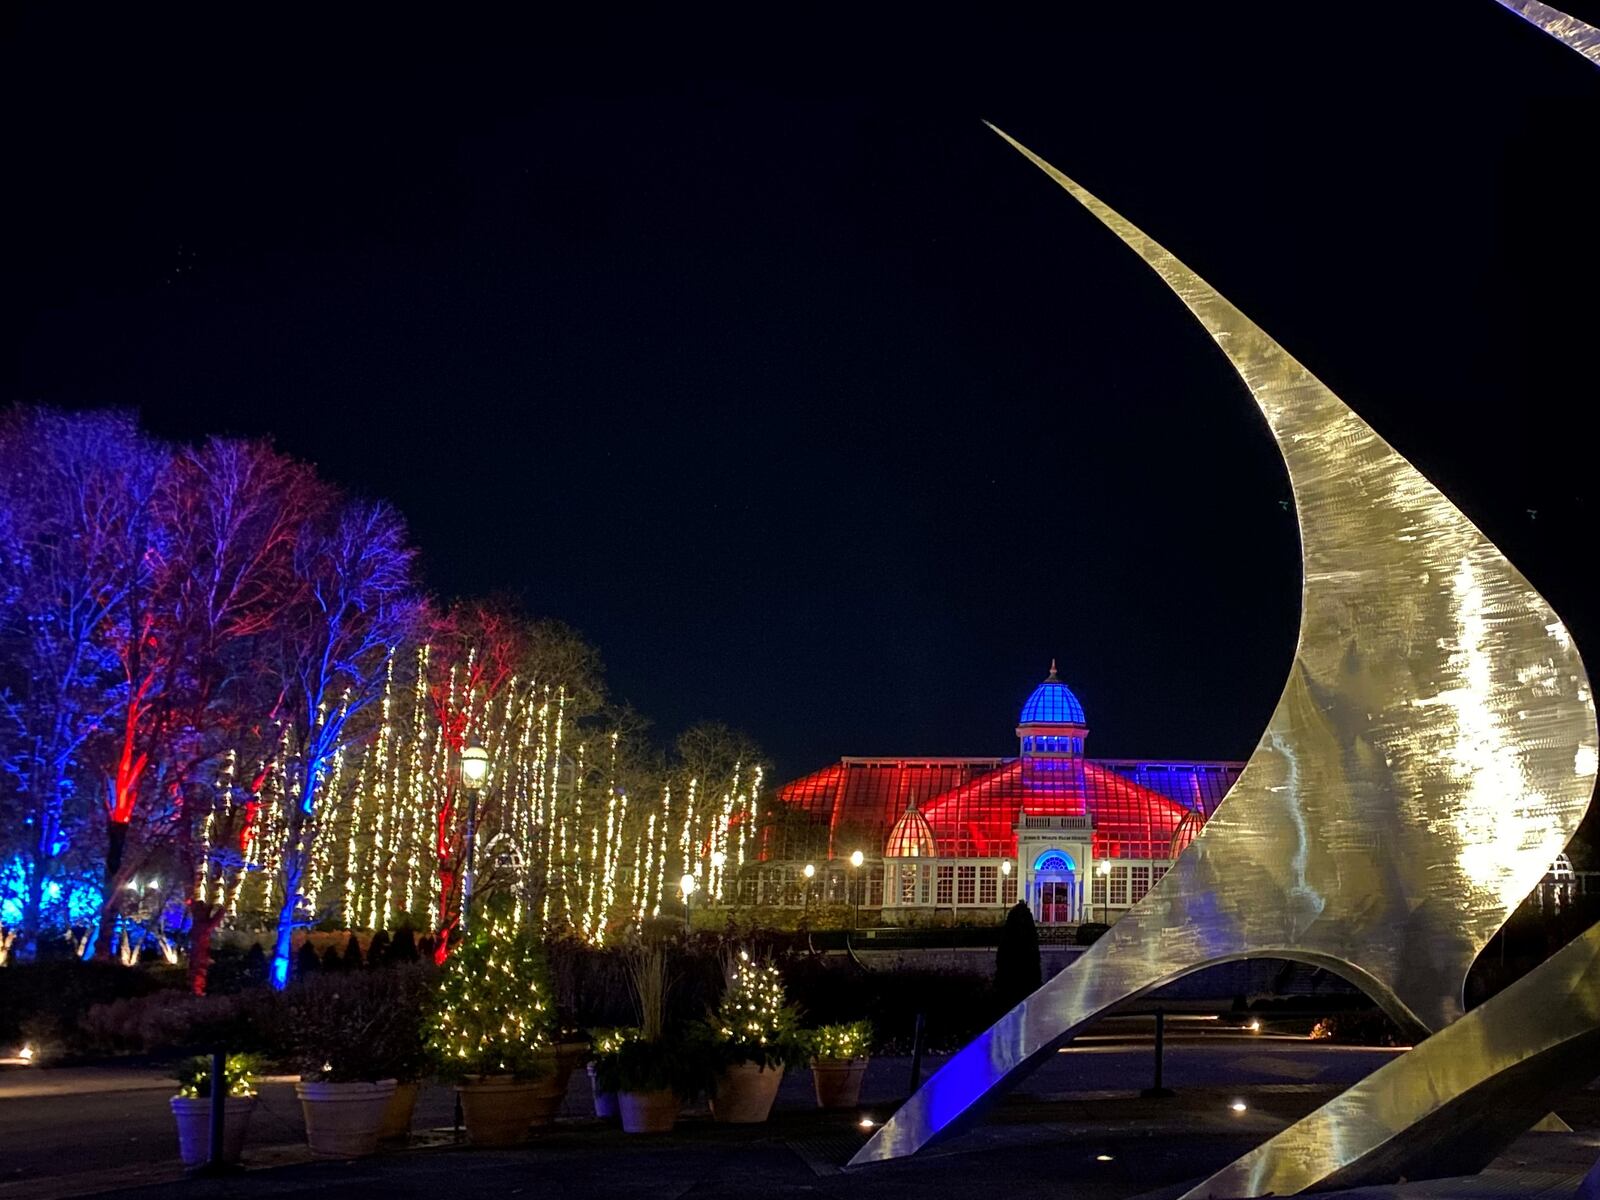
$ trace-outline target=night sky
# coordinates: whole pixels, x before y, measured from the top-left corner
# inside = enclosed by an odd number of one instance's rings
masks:
[[[1098,756],[1246,757],[1277,700],[1298,621],[1298,554],[1285,474],[1253,402],[1190,315],[1131,253],[980,123],[991,119],[1083,182],[1186,260],[1334,388],[1485,528],[1567,619],[1592,663],[1600,661],[1600,600],[1587,584],[1595,537],[1596,240],[1600,235],[1600,71],[1488,1],[1276,3],[1068,5],[1051,18],[933,17],[929,8],[611,9],[586,28],[385,8],[212,10],[13,6],[4,29],[6,245],[0,400],[137,407],[160,434],[263,433],[355,490],[391,499],[408,515],[431,588],[442,596],[508,591],[599,644],[613,694],[653,717],[664,739],[697,718],[721,718],[755,736],[787,778],[846,754],[1006,754],[1018,705],[1054,658],[1083,701]]]

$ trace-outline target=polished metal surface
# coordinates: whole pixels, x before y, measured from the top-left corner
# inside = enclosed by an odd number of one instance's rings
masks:
[[[1245,771],[1200,835],[1150,894],[1079,959],[952,1058],[854,1157],[853,1166],[908,1155],[973,1115],[1105,1010],[1213,962],[1273,956],[1325,966],[1360,985],[1395,1018],[1418,1033],[1444,1027],[1461,1014],[1464,977],[1475,956],[1562,849],[1586,809],[1596,775],[1596,716],[1585,669],[1564,625],[1536,591],[1473,524],[1361,419],[1271,338],[1168,252],[1070,179],[1011,141],[1150,265],[1208,330],[1255,397],[1287,464],[1300,524],[1304,570],[1300,638],[1284,692]]]
[[[1600,29],[1537,0],[1497,0],[1505,7],[1556,38],[1593,62],[1600,66]]]
[[[1477,1173],[1497,1157],[1564,1094],[1576,1091],[1600,1073],[1600,928],[1598,924],[1516,983],[1186,1193],[1180,1200],[1296,1194],[1314,1184],[1317,1191]]]

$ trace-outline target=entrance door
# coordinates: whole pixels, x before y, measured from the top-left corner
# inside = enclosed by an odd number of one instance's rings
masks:
[[[1036,920],[1044,924],[1069,924],[1076,922],[1077,906],[1077,889],[1075,875],[1075,863],[1070,855],[1060,849],[1049,849],[1038,855],[1033,864],[1032,894],[1034,899],[1033,907]]]
[[[1075,910],[1074,897],[1074,885],[1069,881],[1044,881],[1039,884],[1039,920],[1045,924],[1067,924],[1073,922]]]

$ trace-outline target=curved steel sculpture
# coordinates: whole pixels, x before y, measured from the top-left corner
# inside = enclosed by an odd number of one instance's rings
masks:
[[[1319,1191],[1389,1184],[1398,1179],[1466,1175],[1483,1170],[1509,1143],[1535,1123],[1562,1094],[1576,1091],[1600,1073],[1600,928],[1598,924],[1522,979],[1186,1193],[1180,1200],[1293,1195],[1314,1184]]]
[[[1537,0],[1497,0],[1500,4],[1557,39],[1600,66],[1600,29]]]
[[[1420,1034],[1460,1017],[1465,972],[1513,907],[1537,884],[1584,814],[1595,781],[1597,732],[1589,681],[1567,630],[1541,596],[1467,518],[1300,363],[1176,258],[1073,181],[1001,133],[1146,261],[1209,331],[1258,402],[1287,465],[1301,531],[1304,576],[1299,640],[1286,688],[1246,769],[1200,835],[1147,896],[1079,959],[952,1058],[853,1158],[852,1166],[907,1155],[972,1116],[1106,1010],[1207,965],[1250,957],[1286,958],[1326,967],[1357,983],[1397,1020]]]

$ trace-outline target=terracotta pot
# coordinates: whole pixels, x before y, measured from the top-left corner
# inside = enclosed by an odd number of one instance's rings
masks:
[[[711,1110],[715,1121],[727,1123],[760,1123],[768,1120],[784,1071],[783,1066],[765,1067],[757,1063],[743,1062],[724,1069],[715,1080],[711,1100]]]
[[[210,1144],[210,1116],[211,1100],[207,1098],[186,1098],[174,1096],[169,1102],[177,1125],[180,1159],[185,1167],[197,1167],[208,1161]],[[221,1161],[228,1163],[238,1163],[251,1117],[257,1102],[257,1096],[230,1097],[225,1102]]]
[[[669,1090],[641,1092],[618,1091],[617,1096],[618,1109],[623,1130],[628,1133],[660,1133],[671,1132],[682,1104],[675,1091]]]
[[[524,1141],[541,1102],[541,1086],[547,1092],[549,1086],[538,1081],[519,1081],[508,1075],[478,1077],[458,1087],[468,1139],[472,1144],[482,1146],[502,1146],[517,1145]]]
[[[557,1076],[545,1075],[529,1082],[534,1089],[535,1102],[531,1108],[530,1127],[540,1127],[550,1125],[558,1114],[566,1095],[565,1082]]]
[[[347,1158],[369,1155],[377,1151],[379,1133],[386,1107],[397,1086],[397,1080],[390,1079],[376,1082],[325,1082],[301,1081],[296,1084],[296,1093],[302,1105],[308,1145],[314,1155]]]
[[[869,1059],[863,1058],[840,1060],[812,1060],[810,1064],[818,1107],[824,1109],[851,1108],[858,1104],[862,1084]]]
[[[419,1092],[419,1083],[412,1081],[399,1083],[386,1104],[379,1130],[379,1141],[405,1140],[409,1138],[414,1111]]]
[[[587,1069],[593,1095],[594,1110],[596,1118],[607,1120],[615,1120],[618,1116],[618,1097],[615,1091],[603,1091],[598,1083],[595,1064],[589,1063]]]

